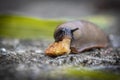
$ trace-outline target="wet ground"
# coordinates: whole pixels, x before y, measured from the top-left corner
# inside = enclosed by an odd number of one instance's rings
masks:
[[[30,40],[16,39],[4,38],[0,38],[0,79],[5,80],[34,80],[38,79],[39,80],[41,79],[46,80],[46,79],[51,80],[55,79],[62,80],[70,79],[71,80],[75,78],[69,78],[64,75],[61,73],[63,72],[58,70],[65,70],[62,68],[72,67],[76,67],[78,68],[83,67],[88,68],[94,70],[99,70],[107,72],[111,72],[116,74],[120,74],[120,48],[114,48],[110,47],[105,49],[91,49],[93,50],[83,52],[79,54],[75,54],[65,55],[54,58],[49,57],[44,54],[44,51],[52,41],[46,40],[41,40],[43,39],[37,40]],[[59,74],[60,76],[57,75]]]

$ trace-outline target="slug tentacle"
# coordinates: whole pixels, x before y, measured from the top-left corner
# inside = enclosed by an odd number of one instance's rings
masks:
[[[74,28],[76,29],[72,29],[71,32],[72,36],[72,40],[74,40],[74,37],[73,32],[74,32],[80,28]]]
[[[72,36],[72,30],[68,28],[60,28],[62,29],[58,30],[54,36],[55,36],[55,40],[56,42],[61,41],[66,37],[70,38],[71,40]]]

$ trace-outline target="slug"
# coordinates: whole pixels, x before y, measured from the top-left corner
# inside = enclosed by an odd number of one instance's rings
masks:
[[[49,56],[59,56],[64,54],[75,53],[79,53],[84,51],[87,50],[94,48],[106,48],[108,45],[108,39],[105,33],[96,25],[95,24],[88,21],[81,20],[79,21],[72,21],[64,23],[60,25],[55,29],[54,36],[55,42],[50,45],[45,51],[45,54]]]

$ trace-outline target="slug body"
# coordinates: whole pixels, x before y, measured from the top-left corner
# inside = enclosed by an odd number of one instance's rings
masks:
[[[60,25],[55,29],[54,35],[55,43],[56,41],[59,45],[59,42],[64,40],[65,39],[69,39],[70,41],[70,42],[66,44],[69,45],[69,49],[71,49],[67,51],[65,52],[64,51],[64,55],[66,53],[71,53],[69,52],[71,51],[73,53],[79,53],[86,50],[94,48],[104,48],[108,46],[108,41],[107,37],[104,32],[100,29],[94,24],[90,22],[81,20],[82,21],[73,21],[64,23]],[[56,54],[47,50],[51,48],[52,47],[50,47],[45,51],[49,51],[45,53],[48,54]],[[60,52],[59,55],[62,55],[63,53],[63,52]],[[57,48],[59,46],[53,46]],[[60,50],[62,51],[62,49]]]

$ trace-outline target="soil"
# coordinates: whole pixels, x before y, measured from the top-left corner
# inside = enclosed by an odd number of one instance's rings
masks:
[[[55,74],[52,74],[52,72],[57,70],[66,66],[76,67],[77,65],[77,68],[81,66],[84,67],[95,70],[101,70],[108,72],[112,72],[116,74],[120,74],[120,48],[114,48],[110,47],[105,49],[91,49],[93,50],[83,52],[79,54],[72,54],[60,56],[53,58],[46,55],[45,55],[44,51],[52,41],[40,39],[39,40],[19,39],[1,38],[0,39],[0,79],[5,80],[34,80],[39,79],[37,80],[44,79],[52,80],[55,79],[62,80],[69,79],[64,76],[62,78],[58,77],[55,77],[54,79]],[[68,78],[70,79],[72,80],[72,78]]]

